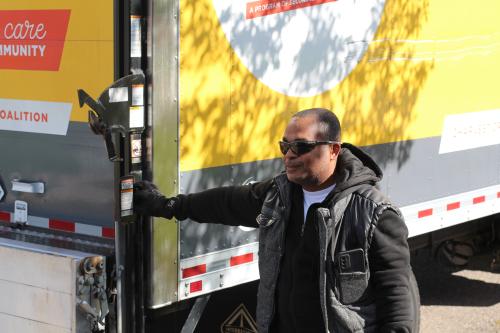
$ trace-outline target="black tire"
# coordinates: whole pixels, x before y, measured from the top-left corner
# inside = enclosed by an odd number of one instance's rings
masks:
[[[417,282],[414,274],[412,270],[410,272],[409,287],[412,300],[412,304],[413,318],[415,318],[414,324],[412,333],[413,332],[419,332],[420,328],[420,296]]]

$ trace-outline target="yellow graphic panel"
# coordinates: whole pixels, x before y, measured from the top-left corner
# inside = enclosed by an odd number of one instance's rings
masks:
[[[113,0],[66,1],[58,0],[37,1],[31,0],[17,0],[0,2],[0,75],[1,79],[0,106],[0,129],[64,135],[69,121],[87,121],[87,114],[78,107],[77,88],[83,88],[95,97],[114,80]],[[34,116],[44,120],[37,123],[33,122]]]
[[[463,0],[405,2],[394,0],[369,0],[349,6],[347,1],[312,1],[306,6],[293,6],[293,2],[268,0],[250,1],[199,0],[181,2],[180,71],[181,112],[180,137],[181,171],[276,158],[280,156],[277,144],[292,114],[304,108],[323,107],[332,109],[340,118],[343,126],[343,140],[360,145],[367,145],[401,141],[441,135],[444,118],[448,115],[500,108],[500,94],[495,93],[495,81],[500,75],[500,29],[496,23],[500,12],[500,1],[488,0],[475,7]]]

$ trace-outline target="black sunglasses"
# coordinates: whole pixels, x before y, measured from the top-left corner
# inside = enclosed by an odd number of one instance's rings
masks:
[[[284,156],[290,149],[295,155],[299,156],[307,153],[311,151],[318,145],[333,144],[339,143],[335,141],[306,141],[301,140],[299,141],[291,141],[293,142],[280,141],[279,144],[280,150]]]

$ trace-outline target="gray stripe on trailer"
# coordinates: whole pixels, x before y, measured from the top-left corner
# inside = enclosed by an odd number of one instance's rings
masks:
[[[440,136],[423,139],[361,147],[372,156],[384,172],[384,177],[378,186],[397,205],[401,207],[494,185],[500,184],[500,145],[491,146],[439,155]],[[193,193],[218,186],[239,185],[250,180],[263,180],[271,177],[283,170],[281,158],[212,168],[181,173],[181,193]],[[186,258],[253,242],[259,240],[257,231],[245,231],[237,227],[230,227],[219,225],[199,224],[189,221],[181,222],[181,258]]]
[[[441,137],[435,137],[424,139],[363,147],[375,160],[384,172],[384,178],[380,184],[380,189],[397,205],[401,207],[421,202],[425,202],[443,197],[500,184],[500,145],[496,145],[444,154],[438,154]]]
[[[182,221],[180,225],[181,250],[180,255],[181,259],[238,246],[258,241],[258,230],[253,230],[248,231],[237,227],[231,227],[215,224],[200,224],[189,221]],[[214,168],[210,168],[181,174],[181,193],[191,193],[218,186],[238,185],[253,181],[266,179],[271,177],[282,169],[282,163],[280,159],[269,160]]]
[[[49,228],[49,219],[45,218],[42,218],[34,216],[29,216],[28,219],[28,225],[29,225],[42,228]]]
[[[102,228],[96,226],[85,224],[80,223],[76,223],[75,228],[75,233],[89,235],[101,237],[102,235]]]
[[[0,178],[7,190],[6,200],[0,204],[0,211],[14,211],[14,200],[22,200],[28,202],[28,215],[64,220],[100,226],[113,227],[113,163],[109,161],[103,138],[93,134],[86,123],[70,122],[68,132],[66,136],[6,131],[0,131],[0,150],[2,154],[0,162]],[[31,194],[11,191],[11,182],[14,178],[26,181],[41,181],[45,183],[45,194]]]

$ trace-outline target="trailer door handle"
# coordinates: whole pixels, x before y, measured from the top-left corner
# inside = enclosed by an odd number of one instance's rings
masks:
[[[36,193],[43,194],[44,192],[44,183],[42,182],[28,182],[17,180],[12,180],[12,191],[22,192],[29,193]]]

